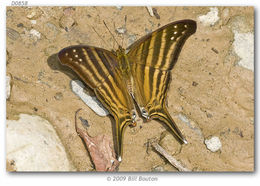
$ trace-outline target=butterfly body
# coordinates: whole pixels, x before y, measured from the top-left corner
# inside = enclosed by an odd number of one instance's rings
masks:
[[[118,159],[121,159],[123,134],[126,126],[135,124],[135,120],[136,114],[134,104],[134,100],[137,104],[142,116],[148,120],[152,119],[156,119],[161,121],[169,127],[173,134],[180,143],[187,143],[180,131],[167,110],[165,102],[171,78],[171,71],[180,53],[182,47],[188,37],[196,32],[196,22],[191,20],[181,20],[164,26],[140,39],[130,46],[128,52],[120,46],[114,53],[104,49],[85,45],[79,45],[67,47],[60,51],[58,55],[61,63],[68,66],[73,69],[88,86],[93,89],[98,98],[109,111],[116,121],[116,138]]]
[[[133,95],[134,90],[133,89],[133,78],[131,74],[131,65],[130,65],[128,57],[125,49],[120,46],[119,47],[117,51],[116,50],[116,54],[119,64],[119,68],[120,72],[122,75],[127,87],[128,91],[130,95]]]

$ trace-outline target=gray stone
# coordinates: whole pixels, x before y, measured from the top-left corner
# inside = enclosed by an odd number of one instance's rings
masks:
[[[214,7],[216,8],[210,8],[210,10],[206,15],[202,15],[198,17],[198,20],[205,26],[213,26],[219,19],[218,12],[218,8]]]
[[[75,169],[68,159],[66,154],[65,149],[52,125],[46,120],[36,115],[21,114],[19,115],[20,119],[18,120],[6,120],[6,157],[9,162],[14,161],[15,165],[16,171],[71,171],[75,170]]]
[[[234,50],[236,53],[240,58],[238,65],[248,69],[252,71],[254,71],[254,37],[253,33],[239,33],[237,30],[233,31],[235,35],[234,36],[234,40],[233,44]]]
[[[20,38],[20,33],[15,30],[11,28],[7,27],[6,30],[7,37],[8,37],[13,40],[16,40]]]
[[[10,83],[11,81],[11,77],[10,76],[6,76],[6,99],[9,99],[10,95],[11,87]]]
[[[88,95],[85,91],[84,93],[84,88],[85,88],[82,82],[78,80],[72,80],[71,83],[71,87],[73,92],[79,97],[80,97],[83,102],[91,108],[94,112],[100,116],[107,116],[109,113],[104,107],[101,103],[96,97]]]

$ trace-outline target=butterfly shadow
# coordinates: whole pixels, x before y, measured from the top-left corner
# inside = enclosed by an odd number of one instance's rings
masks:
[[[78,75],[72,70],[68,67],[61,64],[58,58],[58,54],[56,53],[48,57],[47,62],[49,67],[53,70],[54,70],[55,73],[59,73],[57,72],[59,71],[67,75],[70,79],[74,79],[78,78],[79,79]]]
[[[57,73],[61,72],[68,76],[71,80],[81,80],[81,78],[69,67],[61,64],[59,59],[58,57],[58,53],[55,53],[48,57],[47,62],[48,66],[55,72],[53,73]],[[82,81],[81,81],[84,85],[89,93],[92,95],[94,95],[94,91],[87,85]]]

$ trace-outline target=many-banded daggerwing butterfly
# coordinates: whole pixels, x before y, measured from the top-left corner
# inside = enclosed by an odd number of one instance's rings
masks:
[[[124,130],[128,124],[135,124],[136,113],[135,112],[133,99],[135,100],[140,110],[143,117],[147,119],[156,119],[160,120],[166,124],[180,143],[186,143],[185,139],[176,125],[166,108],[165,102],[171,76],[171,72],[183,46],[187,38],[196,31],[196,22],[192,20],[182,20],[168,24],[145,36],[131,45],[128,52],[120,46],[116,52],[111,52],[104,49],[86,45],[81,45],[71,46],[63,49],[59,52],[58,56],[62,64],[66,65],[73,69],[88,86],[93,89],[98,98],[109,111],[116,121],[116,141],[118,158],[121,162],[122,148],[122,142]]]

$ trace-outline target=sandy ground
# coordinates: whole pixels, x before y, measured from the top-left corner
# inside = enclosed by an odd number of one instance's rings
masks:
[[[81,44],[92,45],[108,49],[117,49],[117,45],[103,24],[103,19],[121,44],[123,39],[117,34],[116,29],[123,27],[125,23],[124,18],[127,14],[126,31],[123,42],[125,48],[135,40],[165,24],[182,19],[192,19],[197,21],[197,32],[187,40],[176,65],[172,72],[172,80],[168,95],[168,110],[189,143],[181,146],[161,123],[156,121],[144,122],[140,117],[135,128],[128,127],[125,132],[124,141],[124,157],[118,171],[177,171],[164,158],[147,145],[149,139],[157,138],[162,146],[172,155],[193,171],[254,171],[254,73],[251,68],[246,68],[240,63],[243,59],[235,49],[236,34],[254,34],[254,9],[250,7],[216,7],[217,15],[211,15],[218,20],[213,20],[208,24],[200,16],[204,15],[213,10],[208,7],[154,7],[159,15],[151,16],[145,7],[29,7],[8,7],[6,22],[7,30],[6,51],[7,75],[11,77],[11,89],[10,96],[7,101],[7,120],[17,120],[20,113],[40,116],[49,121],[53,126],[66,150],[67,155],[71,163],[79,171],[94,171],[93,166],[83,142],[76,133],[74,125],[74,114],[77,109],[82,108],[81,117],[88,120],[89,125],[88,130],[89,134],[93,136],[104,134],[113,138],[112,126],[114,122],[112,116],[102,117],[98,116],[79,99],[71,90],[70,83],[71,79],[78,79],[77,75],[69,69],[61,66],[56,55],[59,50],[70,45]],[[210,151],[205,144],[205,140],[214,136],[218,137],[221,143],[221,148],[215,152]],[[8,159],[6,164],[13,161]],[[98,33],[94,33],[93,26]]]

